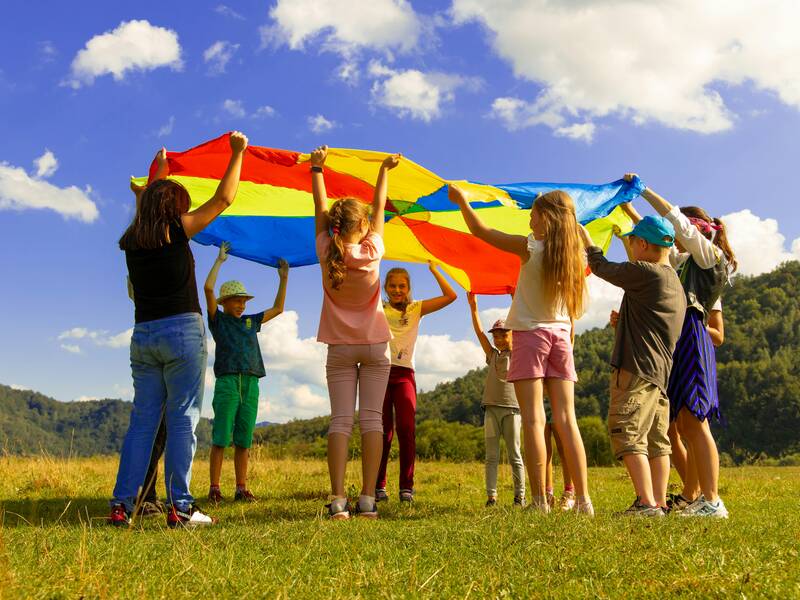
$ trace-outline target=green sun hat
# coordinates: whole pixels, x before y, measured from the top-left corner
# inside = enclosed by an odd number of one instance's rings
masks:
[[[222,284],[220,288],[220,294],[217,299],[217,303],[220,304],[225,300],[232,297],[243,297],[249,300],[255,298],[247,292],[244,286],[244,284],[236,280],[231,280]]]

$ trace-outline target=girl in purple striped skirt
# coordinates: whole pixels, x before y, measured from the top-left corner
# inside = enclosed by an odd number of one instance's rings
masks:
[[[717,449],[709,425],[710,418],[720,418],[714,346],[708,330],[708,318],[728,278],[737,269],[737,262],[728,242],[724,225],[719,219],[712,219],[701,207],[675,207],[648,188],[641,195],[655,210],[673,224],[676,234],[676,248],[671,256],[671,262],[678,272],[686,294],[688,307],[681,336],[676,346],[668,389],[672,418],[677,420],[678,430],[688,445],[688,460],[696,466],[701,494],[680,512],[682,516],[727,518],[728,512],[718,494],[719,460]]]

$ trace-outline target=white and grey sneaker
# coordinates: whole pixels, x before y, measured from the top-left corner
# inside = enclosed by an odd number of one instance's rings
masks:
[[[653,518],[665,517],[665,514],[661,507],[657,506],[651,506],[641,503],[639,497],[637,497],[632,505],[622,513],[617,513],[623,516],[638,517],[655,517]]]
[[[360,497],[355,507],[354,513],[356,517],[371,519],[377,519],[378,515],[377,504],[374,497],[360,496]]]
[[[572,511],[576,507],[576,503],[574,495],[566,492],[561,496],[559,503],[560,509],[563,512],[568,512]]]
[[[169,505],[167,512],[167,524],[169,528],[185,527],[190,528],[214,525],[219,520],[202,512],[197,505],[191,504],[188,509],[182,510],[174,505]]]
[[[721,498],[718,497],[716,502],[707,501],[702,494],[700,497],[679,513],[681,517],[697,517],[718,518],[727,519],[729,515],[727,510]]]
[[[540,513],[547,514],[551,512],[551,509],[546,496],[534,496],[532,502],[528,505],[528,509],[534,512],[538,512]]]
[[[332,498],[330,503],[324,506],[328,509],[329,518],[332,520],[346,520],[350,518],[350,514],[351,508],[347,498]]]

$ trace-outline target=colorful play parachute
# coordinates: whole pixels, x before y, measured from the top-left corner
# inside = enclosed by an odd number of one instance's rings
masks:
[[[385,233],[386,259],[422,263],[435,261],[464,288],[480,294],[504,294],[515,289],[519,263],[516,256],[497,250],[471,235],[458,209],[447,199],[447,181],[404,157],[398,167],[390,172]],[[193,240],[202,244],[217,245],[224,241],[231,242],[231,254],[274,267],[280,258],[287,260],[292,267],[317,263],[314,240],[314,211],[307,154],[249,145],[244,158],[238,194],[235,203]],[[617,206],[636,197],[641,191],[631,184],[621,180],[601,185],[547,183],[483,184],[465,181],[453,181],[467,192],[471,203],[486,224],[507,233],[529,235],[529,211],[537,195],[556,189],[566,190],[574,199],[579,220],[586,225],[598,245],[607,250],[615,227],[627,232],[631,223]],[[191,196],[194,209],[212,196],[229,160],[230,150],[227,134],[184,152],[168,152],[169,178],[184,184]],[[351,196],[370,203],[379,166],[387,154],[381,152],[331,148],[326,162],[325,179],[329,201]],[[156,167],[154,162],[149,172],[152,178]]]

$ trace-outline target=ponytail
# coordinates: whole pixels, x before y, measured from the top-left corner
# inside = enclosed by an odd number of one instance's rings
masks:
[[[367,217],[367,207],[359,201],[351,198],[336,201],[329,211],[329,217],[331,229],[331,242],[325,262],[329,279],[334,290],[338,290],[344,281],[346,270],[343,236],[352,232],[358,227],[363,219]]]
[[[712,222],[720,228],[716,233],[713,239],[713,243],[722,251],[726,258],[729,274],[732,274],[736,272],[738,268],[738,262],[728,240],[726,227],[722,220],[718,218],[714,218]]]

